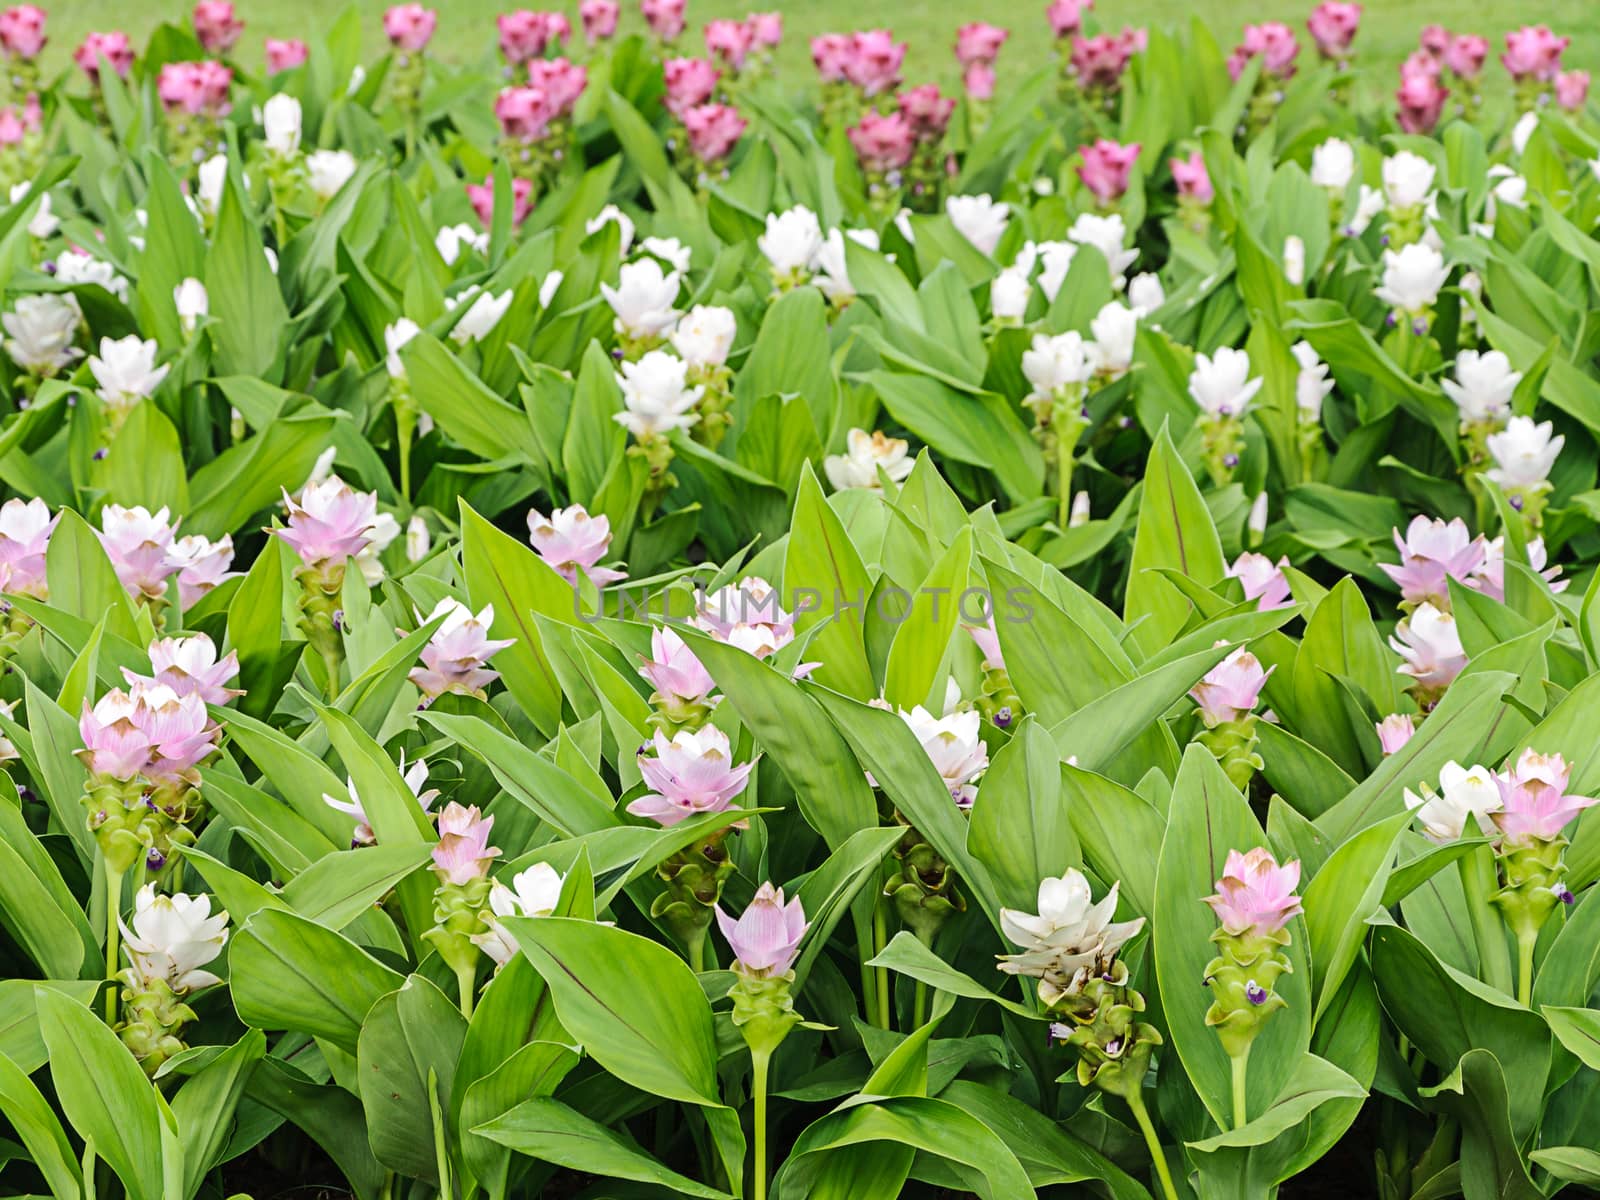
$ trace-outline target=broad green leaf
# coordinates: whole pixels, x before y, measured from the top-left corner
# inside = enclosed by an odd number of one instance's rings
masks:
[[[1173,568],[1207,588],[1222,580],[1226,566],[1215,526],[1199,490],[1165,430],[1156,439],[1145,467],[1144,489],[1129,569],[1129,576],[1123,618],[1133,629],[1133,638],[1148,656],[1165,647],[1189,619],[1190,602],[1153,568]]]

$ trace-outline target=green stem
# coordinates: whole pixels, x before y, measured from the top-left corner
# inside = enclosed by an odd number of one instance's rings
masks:
[[[704,971],[706,929],[702,927],[690,935],[687,941],[688,960],[692,970],[698,975]]]
[[[754,1110],[754,1200],[765,1200],[768,1180],[767,1144],[767,1100],[770,1051],[759,1051],[752,1049]]]
[[[118,1000],[119,946],[120,929],[119,925],[121,892],[125,871],[113,868],[108,861],[105,866],[106,902],[105,976],[110,985],[106,997],[106,1023],[114,1028],[117,1022]]]
[[[1249,1046],[1231,1060],[1232,1073],[1233,1124],[1235,1129],[1242,1127],[1248,1122],[1247,1097],[1247,1067],[1249,1055]]]
[[[1081,435],[1081,416],[1075,411],[1070,414],[1072,433],[1068,436],[1058,436],[1057,448],[1058,494],[1058,526],[1063,532],[1070,526],[1072,495],[1071,483],[1074,466],[1075,449]],[[1081,404],[1081,400],[1073,400],[1073,404]]]
[[[1127,1100],[1134,1117],[1142,1132],[1151,1156],[1154,1169],[1166,1200],[1179,1200],[1161,1143],[1141,1096],[1136,1090]]]
[[[341,658],[336,648],[329,647],[324,649],[321,656],[323,660],[327,677],[326,686],[327,698],[330,704],[336,703],[340,693],[339,683]],[[339,635],[336,630],[333,636],[337,639]]]
[[[886,1030],[891,1026],[890,988],[887,968],[879,967],[875,969],[877,974],[877,990],[879,1006],[878,1019],[879,1027]],[[875,958],[881,954],[887,944],[887,928],[882,899],[874,908],[873,926]]]
[[[915,985],[914,1000],[914,1014],[913,1029],[920,1029],[926,1020],[928,995],[927,986],[922,980],[918,980]]]
[[[476,988],[476,962],[470,965],[460,965],[456,967],[459,995],[459,1005],[462,1015],[470,1021],[474,1008]]]
[[[861,976],[863,1017],[869,1024],[874,1022],[876,987],[874,969],[866,964],[874,957],[875,952],[869,928],[865,920],[858,920],[857,925],[857,945]]]
[[[1538,934],[1536,930],[1519,930],[1517,934],[1518,958],[1517,995],[1519,1003],[1526,1007],[1531,1007],[1531,996],[1534,972],[1534,957]]]
[[[1469,918],[1477,947],[1481,977],[1488,984],[1510,995],[1513,986],[1512,965],[1502,920],[1488,899],[1496,884],[1493,854],[1489,846],[1479,846],[1458,860],[1458,872],[1463,888]]]

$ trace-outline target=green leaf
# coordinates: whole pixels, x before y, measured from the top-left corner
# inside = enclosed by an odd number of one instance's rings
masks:
[[[222,1161],[234,1128],[234,1116],[256,1064],[266,1054],[266,1037],[258,1030],[251,1030],[182,1085],[172,1101],[171,1111],[183,1140],[183,1197],[192,1197],[197,1194],[207,1174]]]
[[[798,635],[820,626],[808,648],[821,663],[814,673],[817,682],[857,698],[870,698],[878,693],[865,647],[865,606],[872,593],[873,582],[846,529],[825,498],[809,463],[801,475],[784,565],[784,592],[795,612]]]
[[[1558,1179],[1591,1187],[1600,1187],[1600,1152],[1587,1148],[1575,1146],[1558,1146],[1532,1150],[1528,1156],[1534,1163],[1548,1171]]]
[[[1040,883],[1045,877],[1056,877],[1081,857],[1069,809],[1062,796],[1061,767],[1053,740],[1031,715],[1015,728],[1012,738],[993,757],[981,785],[982,804],[975,804],[970,815],[966,848],[988,868],[1000,903],[1018,910],[1033,911]]]
[[[971,529],[964,528],[912,595],[907,616],[899,623],[887,658],[883,695],[891,703],[906,710],[918,705],[939,705],[944,697],[934,691],[961,613],[960,606],[967,590],[972,550]]]
[[[420,843],[377,845],[325,855],[288,882],[280,896],[296,913],[332,930],[344,929],[430,858],[431,846]],[[367,792],[357,789],[364,798]]]
[[[1471,1200],[1492,1197],[1496,1200],[1537,1200],[1545,1194],[1530,1178],[1520,1148],[1524,1136],[1516,1131],[1516,1082],[1513,1070],[1509,1072],[1493,1052],[1476,1047],[1466,1052],[1447,1078],[1437,1086],[1418,1089],[1420,1095],[1461,1123],[1461,1171],[1464,1194]]]
[[[1586,1066],[1600,1071],[1600,1012],[1594,1009],[1545,1005],[1540,1010],[1558,1041]]]
[[[49,544],[46,556],[46,570],[52,605],[93,625],[107,617],[106,630],[127,642],[142,646],[130,601],[95,533],[82,517],[72,510],[63,510]]]
[[[1309,956],[1313,969],[1313,993],[1316,998],[1315,1020],[1319,1020],[1332,1001],[1361,948],[1367,932],[1366,918],[1382,906],[1397,840],[1410,821],[1410,813],[1402,813],[1360,832],[1334,851],[1303,891],[1306,928],[1310,938]]]
[[[82,1174],[67,1135],[51,1106],[25,1072],[4,1054],[0,1052],[0,1110],[28,1151],[29,1156],[57,1200],[75,1200],[82,1195]]]
[[[230,163],[205,264],[205,278],[211,316],[215,319],[209,327],[218,375],[245,375],[281,383],[280,352],[289,330],[289,315],[278,282],[267,261],[256,221],[247,208],[237,166]]]
[[[357,1047],[358,1081],[372,1150],[379,1163],[396,1172],[437,1185],[439,1181],[431,1107],[449,1097],[456,1064],[466,1032],[466,1020],[438,988],[421,975],[412,975],[395,991],[379,998],[363,1019]],[[430,1097],[430,1086],[439,1090]]]
[[[902,930],[866,965],[892,969],[939,991],[966,998],[992,1002],[1019,1016],[1037,1020],[1042,1018],[1027,1006],[1000,996],[949,965],[908,931]]]
[[[91,1005],[100,987],[100,980],[55,980],[7,979],[0,982],[0,1039],[0,1054],[26,1073],[34,1072],[47,1061],[48,1053],[41,1034],[35,999],[35,989],[47,988],[61,992],[77,1003],[86,1006]]]

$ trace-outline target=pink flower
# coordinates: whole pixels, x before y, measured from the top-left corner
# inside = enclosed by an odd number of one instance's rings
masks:
[[[1490,815],[1501,831],[1504,846],[1514,847],[1555,840],[1561,836],[1564,828],[1582,811],[1600,802],[1593,798],[1566,794],[1571,768],[1560,753],[1542,755],[1527,747],[1510,770],[1497,774],[1495,778],[1501,795],[1502,808]]]
[[[1416,733],[1414,718],[1409,714],[1394,713],[1387,716],[1375,726],[1382,752],[1385,756],[1393,754],[1402,748]]]
[[[616,0],[583,0],[579,7],[580,18],[586,39],[591,45],[598,41],[609,39],[615,35],[620,15],[620,3]]]
[[[681,708],[705,703],[716,687],[714,680],[679,635],[669,628],[658,628],[652,631],[652,657],[639,668],[639,672],[655,689],[653,700]]]
[[[941,96],[937,84],[927,83],[901,92],[898,97],[900,111],[910,124],[914,135],[919,142],[937,143],[944,136],[956,104],[955,99]]]
[[[1556,36],[1546,25],[1522,27],[1505,35],[1506,50],[1501,56],[1501,62],[1516,81],[1533,80],[1547,82],[1554,79],[1560,71],[1562,54],[1570,43],[1570,38]]]
[[[708,22],[704,32],[704,39],[708,53],[716,57],[736,72],[741,69],[753,45],[753,32],[746,22],[727,19],[718,19]]]
[[[275,74],[296,68],[306,62],[309,51],[306,43],[298,39],[289,39],[285,40],[268,38],[265,44],[265,55],[268,75]]]
[[[683,33],[685,26],[685,15],[686,0],[640,0],[641,11],[653,34],[663,42],[672,42]]]
[[[124,679],[131,686],[166,686],[180,698],[196,694],[203,704],[224,705],[233,697],[244,694],[241,690],[227,687],[227,682],[237,676],[239,668],[237,652],[231,652],[218,661],[216,646],[207,635],[201,633],[178,638],[158,639],[148,647],[154,677],[143,677],[126,668],[121,669]]]
[[[582,505],[575,504],[564,508],[557,508],[547,517],[536,509],[530,509],[527,518],[531,545],[543,560],[571,584],[577,584],[580,569],[598,588],[627,577],[625,572],[596,566],[607,554],[611,539],[609,520],[604,514],[591,516]]]
[[[73,53],[74,62],[84,71],[91,81],[98,82],[100,60],[106,61],[119,76],[126,77],[134,61],[134,52],[127,34],[120,32],[100,33],[90,32]]]
[[[885,115],[870,109],[864,112],[859,122],[846,132],[865,172],[881,174],[902,169],[910,162],[917,143],[915,131],[906,116],[900,111]]]
[[[701,597],[693,621],[695,625],[723,641],[729,641],[738,628],[762,627],[772,631],[773,635],[785,643],[793,637],[794,617],[782,608],[780,596],[770,583],[761,577],[753,576]]]
[[[571,35],[570,24],[564,14],[523,9],[499,15],[497,19],[498,40],[500,52],[506,61],[513,66],[519,66],[533,59],[541,58],[552,43],[564,43]]]
[[[555,112],[544,89],[529,84],[504,88],[499,93],[494,104],[494,113],[501,126],[502,136],[508,140],[529,143],[542,140],[548,131],[548,124]]]
[[[1009,30],[982,22],[971,22],[958,28],[955,52],[958,62],[964,67],[980,64],[989,65],[993,63],[1009,36]]]
[[[882,29],[853,33],[850,40],[850,53],[844,65],[845,78],[869,97],[890,91],[898,84],[907,46],[903,43],[896,43],[890,31]]]
[[[1267,680],[1276,666],[1263,670],[1259,661],[1243,646],[1231,653],[1205,676],[1189,693],[1198,705],[1204,723],[1209,728],[1228,722],[1242,719],[1254,709]]]
[[[963,89],[970,99],[978,101],[986,101],[992,98],[996,83],[996,73],[992,65],[985,63],[973,63],[963,69]]]
[[[1338,61],[1346,58],[1359,28],[1363,8],[1359,3],[1342,2],[1338,0],[1323,0],[1312,12],[1306,23],[1322,57]]]
[[[1084,185],[1103,206],[1112,204],[1128,190],[1130,174],[1138,159],[1141,149],[1139,142],[1125,145],[1101,138],[1082,148],[1082,162],[1077,168],[1077,174]]]
[[[203,699],[196,693],[181,696],[165,685],[136,683],[130,691],[134,704],[132,719],[150,743],[150,757],[142,771],[154,783],[172,783],[188,776],[197,765],[213,752],[218,731],[211,723]]]
[[[371,534],[377,523],[376,493],[355,492],[335,474],[324,481],[306,485],[297,501],[284,492],[284,499],[288,514],[288,526],[270,531],[294,549],[308,567],[322,567],[344,563],[371,543]]]
[[[824,83],[845,82],[848,75],[848,65],[853,56],[854,48],[850,35],[833,33],[815,36],[810,43],[810,50],[814,65]]]
[[[1246,552],[1240,555],[1226,571],[1226,576],[1241,580],[1246,600],[1256,600],[1259,611],[1268,611],[1292,606],[1290,587],[1282,568],[1288,565],[1288,558],[1280,558],[1276,563],[1262,554]]]
[[[75,752],[91,775],[120,780],[129,780],[139,775],[149,760],[152,748],[150,739],[133,719],[135,701],[122,689],[113,689],[92,706],[85,700],[79,722],[79,732],[85,747]]]
[[[205,116],[219,119],[227,115],[231,108],[232,69],[223,64],[209,60],[197,62],[180,62],[163,64],[158,77],[158,96],[169,112],[181,112],[194,116]]]
[[[1401,589],[1403,599],[1409,604],[1430,603],[1442,609],[1449,606],[1448,578],[1469,586],[1486,555],[1486,545],[1481,537],[1474,537],[1460,518],[1447,522],[1420,515],[1412,520],[1403,538],[1397,528],[1392,533],[1401,557],[1400,564],[1378,564]]]
[[[495,187],[492,178],[483,183],[465,185],[469,200],[483,227],[487,229],[492,225]],[[511,181],[513,226],[520,226],[532,210],[532,182],[524,178],[516,178]]]
[[[435,873],[443,883],[464,885],[487,876],[491,864],[500,853],[500,849],[487,845],[495,818],[482,816],[477,806],[464,807],[452,800],[441,813],[438,822],[440,838],[432,853]]]
[[[99,537],[122,585],[132,594],[152,599],[164,598],[167,579],[178,568],[170,553],[174,530],[169,521],[169,508],[163,507],[153,514],[142,506],[128,508],[110,503],[103,509],[101,517],[102,527]]]
[[[654,791],[628,804],[628,812],[669,827],[701,812],[725,812],[744,789],[755,762],[734,766],[727,735],[713,725],[705,725],[697,731],[681,730],[669,741],[659,729],[653,739],[654,756],[641,752],[637,762],[644,780]]]
[[[1400,73],[1403,80],[1412,75],[1439,76],[1444,68],[1442,60],[1433,57],[1419,49],[1411,54],[1401,65]]]
[[[191,607],[203,596],[222,583],[241,574],[227,570],[235,556],[231,535],[225,535],[215,543],[199,535],[191,535],[175,539],[170,549],[171,559],[177,564],[181,606],[186,610]]]
[[[569,115],[587,86],[587,68],[559,57],[552,59],[536,59],[527,65],[530,85],[544,90],[553,118]]]
[[[1389,645],[1406,660],[1398,669],[1399,673],[1409,676],[1416,682],[1414,686],[1435,699],[1460,673],[1468,661],[1453,616],[1424,601],[1404,620],[1398,624]]]
[[[235,44],[243,31],[244,23],[236,18],[233,4],[225,0],[199,0],[193,8],[193,23],[196,36],[206,53],[218,56],[225,55]]]
[[[46,13],[36,5],[23,4],[6,9],[0,16],[0,50],[8,57],[32,60],[40,53],[47,40],[45,35]]]
[[[682,115],[691,153],[703,163],[709,165],[719,163],[732,153],[747,126],[745,119],[731,106],[716,104],[704,104],[691,109]]]
[[[1271,852],[1258,846],[1245,855],[1230,849],[1221,878],[1216,881],[1217,893],[1203,899],[1213,910],[1226,933],[1234,935],[1250,934],[1259,936],[1276,934],[1295,916],[1303,911],[1300,900],[1294,893],[1300,881],[1301,866],[1298,860],[1279,866]]]
[[[1180,197],[1191,199],[1203,205],[1212,202],[1214,191],[1202,152],[1195,150],[1185,158],[1169,158],[1169,165]]]
[[[1263,58],[1263,76],[1287,79],[1295,73],[1294,62],[1300,49],[1292,29],[1280,22],[1265,22],[1246,26],[1242,43],[1234,50],[1228,62],[1230,76],[1237,81],[1247,62],[1258,55]]]
[[[437,13],[419,3],[407,3],[390,7],[384,14],[383,23],[385,35],[396,49],[409,54],[421,52],[428,44],[434,34],[437,24]]]
[[[59,515],[53,516],[47,503],[38,497],[28,500],[13,498],[0,505],[0,576],[4,581],[3,591],[43,599],[47,597],[46,558],[49,542],[59,520]]]
[[[1055,37],[1059,39],[1070,37],[1077,34],[1081,28],[1084,11],[1093,7],[1093,0],[1054,0],[1045,11]]]
[[[36,95],[30,94],[24,106],[19,109],[9,104],[0,110],[0,145],[12,146],[18,144],[29,134],[37,131],[41,127],[42,112]]]
[[[1450,91],[1442,86],[1435,75],[1419,73],[1404,74],[1396,96],[1398,106],[1397,121],[1404,132],[1415,134],[1432,133],[1440,118]]]
[[[986,670],[1005,670],[1005,664],[1002,650],[992,615],[984,626],[967,625],[963,626],[983,654],[983,665]]]
[[[1117,87],[1133,53],[1133,46],[1126,31],[1121,35],[1102,34],[1090,37],[1078,37],[1073,40],[1070,63],[1071,69],[1081,87],[1087,90],[1111,90]]]
[[[736,922],[718,906],[716,912],[718,925],[737,959],[735,969],[751,976],[761,978],[782,976],[789,971],[808,926],[800,898],[796,897],[786,904],[783,890],[768,882],[761,885],[753,900]]]
[[[493,605],[486,605],[477,615],[453,597],[443,597],[426,619],[418,615],[420,624],[442,617],[443,621],[419,655],[423,666],[412,669],[407,678],[423,693],[426,702],[448,693],[482,697],[489,684],[500,676],[486,667],[488,660],[501,650],[513,644],[515,639],[495,640],[487,636],[494,619]]]
[[[1451,42],[1452,36],[1448,30],[1437,24],[1432,24],[1425,27],[1419,35],[1419,48],[1425,53],[1437,59],[1445,53]]]
[[[772,11],[761,13],[752,13],[747,17],[746,22],[750,29],[752,42],[755,47],[769,50],[774,49],[781,43],[783,31],[783,18],[781,12]]]
[[[668,111],[681,120],[689,110],[709,102],[715,91],[721,72],[707,59],[679,57],[667,60],[663,67],[665,94],[663,102]]]
[[[1489,51],[1488,39],[1475,35],[1463,34],[1452,37],[1442,56],[1443,65],[1456,75],[1464,79],[1476,78],[1482,70]]]
[[[1590,75],[1587,71],[1573,70],[1560,73],[1555,80],[1555,93],[1558,104],[1564,109],[1570,112],[1580,112],[1586,104],[1590,83]]]

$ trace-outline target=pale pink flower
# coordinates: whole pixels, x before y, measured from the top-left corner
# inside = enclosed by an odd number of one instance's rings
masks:
[[[1454,74],[1463,79],[1474,79],[1480,74],[1490,49],[1488,39],[1475,35],[1463,34],[1452,37],[1442,56],[1443,65]]]
[[[1437,125],[1450,92],[1442,86],[1436,75],[1414,72],[1404,74],[1396,96],[1398,108],[1397,121],[1403,131],[1415,134],[1430,134]]]
[[[79,733],[85,747],[75,752],[91,775],[126,781],[138,776],[150,759],[152,744],[148,735],[134,720],[135,700],[121,689],[112,689],[92,705],[85,699],[79,722]]]
[[[1484,559],[1475,572],[1473,583],[1486,595],[1498,601],[1504,601],[1504,536],[1486,542]],[[1562,569],[1559,565],[1547,567],[1547,549],[1542,537],[1535,537],[1526,544],[1525,549],[1528,565],[1545,579],[1554,593],[1560,593],[1566,589],[1570,581],[1559,579]]]
[[[1221,879],[1216,881],[1217,893],[1204,899],[1228,934],[1269,936],[1278,932],[1295,916],[1303,911],[1300,900],[1294,893],[1300,881],[1301,865],[1297,860],[1279,866],[1271,852],[1259,846],[1245,855],[1230,849]]]
[[[376,493],[355,492],[336,475],[330,475],[325,481],[307,484],[297,501],[284,490],[283,497],[288,513],[288,526],[271,531],[294,549],[306,565],[316,567],[342,563],[368,546],[377,523]]]
[[[620,15],[620,3],[616,0],[583,0],[578,9],[586,40],[592,45],[599,41],[609,39],[615,35]]]
[[[158,76],[157,87],[158,96],[168,111],[219,119],[227,115],[231,109],[232,69],[223,64],[209,59],[197,62],[177,62],[164,64]]]
[[[638,672],[656,689],[652,700],[679,707],[705,704],[716,687],[715,681],[679,635],[669,628],[657,628],[652,631],[652,657],[644,662]]]
[[[130,70],[134,60],[134,53],[131,42],[126,32],[90,32],[75,50],[73,56],[74,62],[84,71],[91,81],[98,82],[100,62],[106,61],[118,75],[125,78]]]
[[[542,559],[570,583],[576,584],[580,570],[601,588],[626,577],[626,572],[596,566],[606,556],[611,540],[609,518],[603,514],[591,516],[582,505],[574,504],[564,508],[557,508],[547,517],[536,509],[530,509],[527,518],[531,544]]]
[[[498,43],[501,54],[509,65],[518,66],[543,56],[550,45],[563,43],[570,37],[571,27],[566,17],[560,13],[536,11],[523,9],[501,14],[497,18]]]
[[[469,200],[482,226],[487,229],[492,225],[495,190],[493,178],[484,183],[465,185]],[[519,177],[511,180],[512,212],[513,227],[520,226],[532,210],[532,181]]]
[[[279,39],[267,38],[265,44],[265,57],[268,75],[275,74],[299,67],[307,61],[309,50],[307,44],[299,39]]]
[[[1263,59],[1263,76],[1287,79],[1295,73],[1295,60],[1300,49],[1294,33],[1287,25],[1279,22],[1246,25],[1242,42],[1231,54],[1228,62],[1229,76],[1237,81],[1250,59],[1259,56]]]
[[[36,58],[47,41],[45,34],[46,12],[33,4],[20,4],[7,9],[0,16],[0,50],[8,57],[29,60]]]
[[[956,104],[956,99],[941,96],[937,85],[929,83],[902,91],[898,97],[900,111],[909,123],[918,142],[936,142],[944,137]]]
[[[1453,617],[1447,612],[1442,612],[1431,603],[1424,602],[1405,620],[1398,624],[1389,645],[1406,660],[1397,671],[1414,679],[1417,687],[1431,693],[1442,692],[1460,673],[1468,661]]]
[[[174,539],[170,549],[170,557],[177,566],[181,605],[186,610],[194,605],[199,599],[222,583],[242,573],[228,570],[233,560],[234,550],[231,535],[225,534],[220,540],[213,542],[200,535],[190,535]]]
[[[753,43],[756,47],[768,50],[774,49],[782,42],[783,26],[782,12],[777,11],[752,13],[745,19],[750,29]]]
[[[1245,648],[1240,646],[1206,675],[1189,693],[1199,707],[1203,721],[1208,728],[1243,718],[1254,709],[1268,678],[1277,665],[1263,670],[1258,659]]]
[[[681,120],[689,110],[709,102],[715,91],[721,73],[709,60],[697,58],[678,57],[667,60],[663,66],[665,89],[663,105],[675,116]]]
[[[753,31],[746,22],[728,19],[717,19],[708,22],[704,31],[704,41],[709,54],[720,60],[735,72],[740,70],[753,47]]]
[[[419,3],[406,3],[390,7],[384,14],[383,23],[385,35],[395,48],[405,53],[417,53],[425,48],[434,34],[437,24],[437,13]]]
[[[1532,80],[1546,82],[1553,80],[1560,71],[1562,54],[1570,43],[1570,38],[1558,37],[1545,25],[1523,27],[1505,34],[1506,49],[1501,56],[1501,63],[1516,81]]]
[[[723,161],[732,153],[749,124],[733,107],[719,104],[703,104],[688,110],[682,115],[690,151],[699,161],[709,166]]]
[[[977,797],[976,779],[988,768],[989,760],[986,746],[981,737],[982,717],[976,710],[955,711],[938,718],[920,705],[910,710],[899,709],[899,715],[916,738],[937,771],[958,807],[969,810]]]
[[[782,976],[789,971],[808,926],[800,898],[796,897],[786,903],[783,890],[766,881],[760,887],[751,903],[737,921],[729,917],[719,905],[715,910],[718,924],[736,959],[735,969],[753,977],[764,978]]]
[[[1482,537],[1474,537],[1459,517],[1448,522],[1419,515],[1410,524],[1403,538],[1397,528],[1392,534],[1401,557],[1400,564],[1379,563],[1380,568],[1400,587],[1403,599],[1410,604],[1430,603],[1441,609],[1449,607],[1448,579],[1471,587],[1476,572],[1485,557],[1486,545]]]
[[[102,510],[99,538],[122,584],[130,593],[157,600],[165,595],[167,579],[179,566],[170,553],[175,529],[169,522],[170,510],[164,506],[153,514],[141,505],[128,508],[111,503]]]
[[[1275,562],[1262,554],[1247,552],[1241,554],[1226,571],[1226,576],[1241,580],[1246,600],[1256,600],[1259,611],[1268,611],[1292,606],[1289,584],[1282,569],[1289,564],[1286,556]]]
[[[0,577],[4,577],[1,591],[43,599],[47,597],[46,558],[49,542],[59,520],[59,515],[52,515],[48,503],[38,498],[27,500],[13,498],[0,505]]]
[[[984,22],[970,22],[958,28],[955,52],[958,62],[965,68],[975,64],[992,65],[1009,36],[1009,30]]]
[[[196,692],[181,696],[163,683],[149,684],[138,682],[131,689],[134,705],[132,719],[150,741],[150,759],[143,772],[154,783],[171,783],[188,777],[196,765],[212,753],[219,731],[210,721],[203,698]]]
[[[425,703],[448,693],[482,697],[489,684],[500,676],[486,667],[488,660],[501,650],[513,644],[516,639],[492,640],[487,634],[494,621],[493,605],[486,605],[477,615],[453,597],[443,597],[426,619],[418,613],[419,624],[444,617],[419,656],[423,665],[410,671],[408,678],[424,695]]]
[[[193,24],[196,36],[206,53],[219,57],[225,55],[236,43],[244,28],[244,22],[236,18],[234,7],[228,0],[199,0],[193,8]]]
[[[219,661],[216,646],[204,632],[187,636],[160,639],[150,644],[149,649],[153,677],[143,677],[125,667],[121,671],[128,685],[160,685],[169,688],[180,698],[196,694],[205,705],[224,705],[233,697],[244,694],[242,690],[227,687],[227,682],[239,675],[238,653],[231,651]]]
[[[702,597],[698,605],[694,624],[724,641],[737,626],[764,626],[787,633],[786,642],[793,634],[794,618],[782,608],[780,596],[770,583],[761,577],[753,576]]]
[[[1566,794],[1572,768],[1560,753],[1542,755],[1527,747],[1511,769],[1495,775],[1503,807],[1490,815],[1502,833],[1502,845],[1514,848],[1561,837],[1563,829],[1584,810],[1599,802],[1595,798]]]
[[[683,33],[685,26],[685,14],[686,0],[640,0],[641,11],[653,34],[663,42],[672,42]]]
[[[559,117],[569,115],[587,86],[587,68],[563,58],[545,59],[540,58],[528,63],[528,74],[531,85],[544,91],[552,116]]]
[[[1128,189],[1131,172],[1138,160],[1141,149],[1140,143],[1123,145],[1105,138],[1101,138],[1081,148],[1082,161],[1077,168],[1078,177],[1102,206],[1110,205],[1120,198]]]
[[[543,88],[531,85],[505,87],[498,93],[494,107],[494,114],[500,125],[502,136],[509,141],[532,143],[543,139],[547,135],[549,123],[555,113],[551,100]]]
[[[1046,10],[1046,15],[1056,39],[1071,37],[1080,32],[1084,11],[1093,8],[1093,0],[1053,0]]]
[[[1185,158],[1169,158],[1169,165],[1180,197],[1189,198],[1203,205],[1210,203],[1214,197],[1214,191],[1202,152],[1194,150]]]
[[[860,120],[846,132],[864,171],[879,174],[902,169],[910,162],[917,143],[916,135],[910,122],[901,111],[883,114],[870,109],[864,112]]]
[[[1101,34],[1090,37],[1077,37],[1073,39],[1070,62],[1071,70],[1081,88],[1088,90],[1113,90],[1117,88],[1134,51],[1134,42],[1125,30],[1122,35]]]
[[[1580,70],[1564,71],[1556,77],[1554,88],[1557,101],[1562,108],[1570,112],[1580,112],[1586,104],[1590,83],[1590,72]]]
[[[1005,670],[1005,663],[993,616],[990,616],[986,624],[981,626],[967,624],[963,626],[983,655],[983,665],[986,670]]]
[[[438,819],[440,838],[432,853],[435,873],[444,884],[464,885],[486,877],[494,860],[500,853],[500,849],[487,845],[495,818],[482,816],[477,806],[465,807],[452,801],[443,810]]]
[[[986,101],[992,98],[995,89],[997,78],[994,67],[987,63],[971,63],[962,70],[963,88],[969,98],[976,101]]]
[[[1307,22],[1308,29],[1322,57],[1341,62],[1347,57],[1361,21],[1362,5],[1338,0],[1323,0],[1312,12]]]
[[[1447,29],[1438,24],[1431,24],[1423,28],[1419,36],[1419,47],[1421,51],[1435,58],[1441,57],[1450,46],[1452,35]]]
[[[1416,732],[1414,718],[1409,714],[1391,713],[1375,726],[1382,752],[1386,756],[1396,753],[1407,743]]]
[[[724,812],[745,788],[755,762],[734,765],[727,735],[713,725],[706,725],[698,730],[681,730],[669,741],[659,729],[652,740],[653,756],[641,751],[637,763],[646,784],[654,790],[627,805],[630,813],[668,827],[701,812]]]
[[[826,33],[812,38],[810,44],[811,57],[821,80],[826,83],[846,82],[848,65],[853,56],[854,50],[850,34]]]
[[[890,91],[898,84],[907,47],[905,43],[896,43],[888,30],[881,29],[854,33],[850,37],[850,52],[844,63],[844,78],[869,97]]]
[[[375,844],[377,839],[353,780],[347,777],[348,800],[341,800],[324,792],[322,799],[328,807],[352,817],[356,821],[351,840],[352,848]],[[431,805],[440,793],[437,789],[425,789],[428,772],[427,762],[421,758],[408,765],[402,749],[397,765],[398,772],[424,814],[431,818]]]

